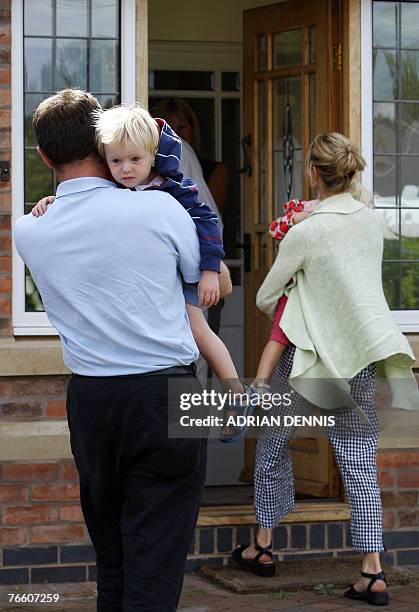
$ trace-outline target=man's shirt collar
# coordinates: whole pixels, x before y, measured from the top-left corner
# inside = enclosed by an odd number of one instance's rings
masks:
[[[118,188],[112,181],[97,177],[81,177],[72,179],[66,180],[59,184],[56,191],[56,199],[66,195],[84,192],[99,188]]]

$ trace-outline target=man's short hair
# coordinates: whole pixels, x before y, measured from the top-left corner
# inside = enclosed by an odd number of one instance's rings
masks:
[[[105,158],[105,150],[104,145],[118,145],[130,142],[135,146],[149,153],[154,157],[158,146],[160,134],[158,126],[155,120],[144,107],[139,104],[131,106],[120,105],[104,111],[94,113],[95,119],[97,146],[100,155]]]
[[[52,163],[57,166],[63,165],[82,160],[90,155],[97,155],[96,138],[92,115],[94,111],[100,111],[101,107],[97,99],[90,93],[76,89],[65,89],[48,98],[39,104],[33,116],[33,125],[39,146]]]

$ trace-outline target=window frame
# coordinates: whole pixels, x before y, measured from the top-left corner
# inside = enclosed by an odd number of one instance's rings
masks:
[[[373,41],[373,24],[372,17],[374,0],[363,0],[361,3],[361,90],[362,94],[361,99],[361,141],[362,149],[367,165],[366,169],[363,174],[362,182],[369,191],[373,192],[373,63],[372,59]],[[406,332],[419,332],[419,310],[392,310],[392,314],[401,331]]]
[[[13,0],[11,18],[12,42],[12,182],[12,227],[24,211],[24,110],[23,106],[24,94],[23,78],[24,74],[24,0]],[[12,277],[13,281],[12,296],[12,313],[13,335],[18,336],[57,336],[57,332],[50,322],[45,312],[25,312],[25,283],[24,264],[13,243],[12,264]],[[122,0],[121,5],[120,41],[121,101],[127,104],[133,104],[136,100],[136,0]]]

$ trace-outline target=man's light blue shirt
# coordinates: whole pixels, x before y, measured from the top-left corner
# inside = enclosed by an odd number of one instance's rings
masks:
[[[185,309],[181,273],[186,282],[197,282],[200,278],[200,260],[199,243],[194,223],[182,206],[168,194],[158,191],[135,192],[119,188],[109,180],[93,177],[66,180],[58,186],[55,202],[42,217],[37,218],[30,214],[20,218],[15,225],[14,238],[17,250],[28,267],[41,294],[48,318],[58,331],[62,343],[64,362],[71,371],[82,375],[105,376],[142,373],[190,363],[197,359],[198,353]]]

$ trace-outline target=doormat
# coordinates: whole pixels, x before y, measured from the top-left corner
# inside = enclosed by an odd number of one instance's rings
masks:
[[[288,560],[277,563],[275,576],[269,578],[257,576],[246,568],[237,567],[232,565],[227,567],[203,566],[199,573],[223,587],[238,594],[246,594],[269,593],[283,591],[317,590],[324,593],[331,592],[334,588],[341,589],[357,581],[360,575],[361,556],[348,557]],[[400,585],[419,580],[419,573],[405,568],[396,568],[392,566],[382,565],[389,585]]]

